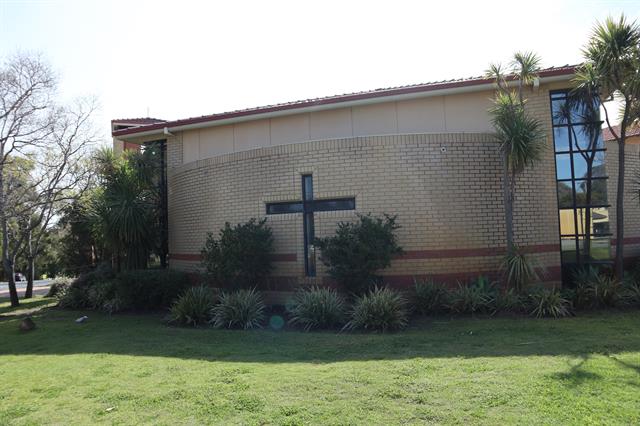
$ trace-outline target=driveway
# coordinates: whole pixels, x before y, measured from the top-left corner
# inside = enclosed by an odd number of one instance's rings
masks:
[[[38,280],[34,281],[34,286],[33,291],[34,295],[45,295],[48,291],[51,284],[53,280],[46,279],[48,280]],[[0,298],[9,297],[9,291],[7,282],[0,282]],[[26,289],[26,281],[16,282],[19,297],[22,298]]]

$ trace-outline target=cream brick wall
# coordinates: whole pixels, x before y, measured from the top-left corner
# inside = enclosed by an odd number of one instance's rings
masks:
[[[169,245],[171,254],[198,255],[208,232],[217,232],[226,222],[239,223],[252,217],[265,218],[265,202],[299,200],[301,196],[301,174],[313,173],[315,198],[355,196],[357,211],[315,213],[316,236],[331,235],[340,221],[353,220],[357,213],[396,214],[401,228],[398,232],[400,243],[406,252],[417,253],[419,258],[397,259],[383,274],[393,276],[464,274],[498,270],[500,254],[439,257],[438,252],[449,250],[478,250],[497,249],[505,245],[501,184],[501,163],[498,145],[492,135],[483,133],[448,133],[359,137],[278,146],[225,155],[180,165],[178,148],[169,149]],[[541,167],[527,171],[519,183],[516,204],[516,241],[523,247],[546,245],[552,247],[551,251],[534,255],[542,265],[557,269],[560,263],[559,253],[553,248],[558,246],[558,219],[554,180],[553,153],[551,149]],[[297,262],[277,262],[274,276],[302,278],[304,274],[302,218],[300,214],[266,216],[275,236],[276,253],[297,255]],[[197,269],[198,261],[171,260],[173,268]],[[319,261],[318,277],[325,275]]]

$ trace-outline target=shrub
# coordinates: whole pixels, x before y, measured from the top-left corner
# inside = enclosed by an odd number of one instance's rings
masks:
[[[307,331],[311,329],[328,329],[343,325],[345,321],[346,313],[346,305],[342,296],[338,294],[336,290],[327,288],[312,287],[311,288],[299,290],[295,295],[292,303],[287,309],[291,316],[290,323],[300,325]]]
[[[573,277],[575,287],[573,297],[573,305],[579,309],[591,308],[612,307],[618,303],[622,296],[624,290],[621,283],[610,275],[605,273],[601,273],[596,269],[590,267],[575,271]]]
[[[449,289],[443,284],[432,281],[434,280],[420,281],[414,280],[414,306],[416,311],[423,315],[428,315],[437,314],[445,311],[449,303],[450,295]]]
[[[625,279],[622,286],[621,295],[621,301],[623,305],[634,307],[640,307],[640,283],[634,279]]]
[[[104,310],[111,313],[124,310],[156,310],[168,308],[183,290],[189,286],[188,275],[184,272],[162,269],[150,270],[127,271],[116,275],[108,268],[99,268],[82,275],[72,282],[64,293],[59,299],[59,306],[68,309],[91,309]]]
[[[452,313],[463,314],[473,314],[487,311],[490,309],[495,291],[492,286],[484,281],[480,280],[467,285],[459,283],[457,288],[451,294],[448,306]]]
[[[45,297],[61,297],[66,291],[70,285],[73,281],[73,279],[68,277],[59,277],[54,280],[51,285]]]
[[[362,296],[358,297],[355,302],[351,314],[351,320],[345,325],[344,329],[360,329],[378,331],[390,331],[403,329],[407,326],[409,317],[406,300],[399,292],[388,288],[375,286],[374,288]]]
[[[246,223],[237,225],[233,227],[227,222],[224,228],[220,230],[218,240],[209,232],[202,253],[204,266],[215,282],[222,287],[248,288],[263,282],[272,269],[273,238],[271,229],[266,225],[266,219],[259,221],[253,218]]]
[[[508,284],[518,292],[520,292],[529,284],[540,279],[536,271],[536,263],[517,248],[512,252],[507,254],[504,258],[501,268]]]
[[[204,324],[211,320],[211,312],[215,305],[216,299],[214,292],[211,288],[204,286],[188,288],[172,305],[170,317],[171,321],[179,324],[196,326]]]
[[[265,317],[265,306],[261,294],[254,289],[244,290],[245,289],[232,292],[223,292],[220,297],[219,303],[212,309],[212,322],[215,327],[220,328],[237,328],[248,329],[260,327],[264,321]]]
[[[550,289],[541,287],[532,289],[528,296],[528,300],[530,308],[530,314],[538,318],[545,317],[550,317],[557,318],[569,316],[571,312],[571,302],[563,297],[560,291],[554,288]]]
[[[89,289],[98,284],[107,281],[114,279],[113,271],[107,265],[101,265],[94,270],[81,275],[70,283],[66,291],[58,296],[58,306],[65,309],[82,309],[89,308],[93,309],[96,302],[96,294],[90,294]]]
[[[116,287],[115,292],[127,308],[140,311],[146,311],[166,309],[170,307],[173,302],[184,290],[190,286],[189,277],[185,272],[168,269],[151,269],[147,270],[135,270],[123,272],[117,275],[115,282]]]
[[[379,280],[376,272],[389,266],[393,257],[402,253],[402,249],[397,243],[395,232],[399,227],[396,223],[396,217],[387,215],[382,218],[375,218],[368,215],[358,215],[357,223],[343,222],[339,223],[335,236],[315,239],[315,243],[321,251],[321,259],[328,268],[329,275],[333,278],[346,290],[359,294],[365,292],[371,285]]]
[[[493,299],[491,306],[493,310],[493,313],[502,313],[506,312],[517,313],[524,311],[526,302],[520,293],[511,288],[504,291],[497,291]]]

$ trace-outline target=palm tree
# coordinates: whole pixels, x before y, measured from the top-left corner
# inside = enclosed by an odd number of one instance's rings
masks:
[[[116,158],[111,150],[107,149],[96,155],[102,186],[94,192],[90,210],[93,221],[94,234],[102,241],[112,254],[116,269],[138,269],[146,267],[151,252],[155,247],[158,238],[157,225],[157,216],[158,194],[156,180],[156,168],[148,153],[126,152],[120,157]]]
[[[492,64],[486,74],[495,79],[497,90],[493,100],[494,106],[489,110],[499,143],[503,159],[503,192],[505,211],[505,220],[507,251],[508,256],[517,252],[514,241],[513,226],[514,198],[517,178],[527,167],[532,166],[541,159],[544,148],[544,132],[539,121],[527,114],[525,110],[526,100],[524,96],[524,88],[533,84],[537,76],[540,60],[538,56],[533,53],[515,53],[508,75],[503,74],[502,66]]]
[[[596,23],[588,42],[583,49],[585,62],[576,73],[575,84],[578,89],[594,90],[600,101],[609,101],[617,94],[622,101],[619,132],[615,129],[610,120],[610,115],[606,105],[602,102],[606,123],[618,144],[618,169],[616,211],[616,248],[615,271],[618,278],[622,278],[624,271],[624,220],[625,146],[628,128],[640,118],[640,29],[635,22],[629,23],[622,14],[617,21],[609,17],[602,23]]]

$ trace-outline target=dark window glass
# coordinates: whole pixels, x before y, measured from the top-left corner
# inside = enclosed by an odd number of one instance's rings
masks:
[[[571,168],[571,154],[556,154],[556,161],[557,179],[572,179]]]
[[[610,237],[591,237],[589,245],[585,244],[585,237],[578,237],[578,245],[580,252],[580,258],[583,263],[605,261],[611,259],[610,241]]]
[[[295,213],[299,213],[303,211],[303,206],[301,202],[293,202],[289,203],[273,203],[267,204],[267,214],[280,214]]]
[[[355,198],[349,198],[347,199],[324,200],[314,201],[314,211],[323,211],[346,210],[355,210]]]
[[[576,237],[567,237],[565,238],[561,238],[561,254],[563,263],[576,263],[577,259],[576,250]]]
[[[557,183],[558,201],[560,208],[571,208],[573,205],[573,192],[572,185],[571,181],[561,181]]]
[[[592,125],[578,125],[572,126],[572,137],[574,137],[574,150],[581,151],[604,148],[602,133],[599,123]]]
[[[568,127],[555,127],[554,130],[554,138],[555,148],[556,152],[566,151],[570,151],[570,144]]]
[[[591,179],[591,187],[589,192],[588,190],[588,180],[575,180],[576,200],[576,206],[592,206],[596,205],[603,206],[607,204],[607,179]],[[560,183],[559,181],[558,196],[560,199]],[[586,198],[590,192],[590,201]],[[565,205],[564,207],[569,207],[569,205]],[[568,183],[566,182],[561,182],[562,183]]]
[[[593,157],[591,161],[591,177],[604,177],[606,176],[604,151],[594,152],[586,152],[588,158]],[[573,153],[573,159],[574,173],[575,179],[583,179],[587,177],[588,165],[587,158],[579,153]]]
[[[312,176],[310,175],[304,175],[302,176],[303,180],[303,200],[305,201],[309,201],[313,199],[313,183]]]
[[[560,99],[552,100],[552,116],[554,125],[561,124],[567,124],[567,122],[564,111],[565,105],[566,102],[564,98]]]

